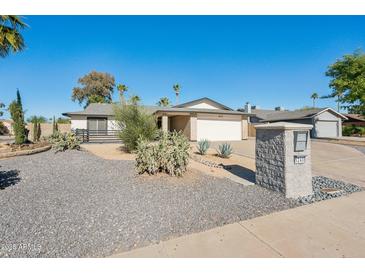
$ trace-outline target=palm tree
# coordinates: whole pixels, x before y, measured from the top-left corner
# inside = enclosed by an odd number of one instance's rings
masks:
[[[117,87],[118,92],[119,90],[120,102],[121,104],[125,104],[125,98],[124,96],[125,92],[129,91],[128,90],[128,87],[126,85],[122,84],[118,84]]]
[[[138,95],[134,95],[129,98],[131,99],[129,99],[131,104],[133,105],[137,105],[141,100],[141,99]]]
[[[15,52],[13,53],[19,52],[24,49],[25,46],[23,37],[20,33],[20,30],[28,26],[23,22],[19,16],[9,15],[0,15],[0,57],[5,57],[11,52]]]
[[[2,116],[4,112],[1,110],[2,109],[5,107],[5,103],[4,105],[0,100],[0,117]]]
[[[176,99],[176,105],[177,105],[179,100],[178,100],[181,88],[179,84],[175,84],[174,86],[173,84],[173,90],[175,91]]]
[[[158,106],[161,106],[166,107],[170,105],[170,102],[168,98],[166,97],[162,97],[157,103]]]
[[[314,94],[313,92],[310,98],[313,100],[313,108],[315,108],[315,100],[319,98],[319,97],[318,93],[314,92]]]

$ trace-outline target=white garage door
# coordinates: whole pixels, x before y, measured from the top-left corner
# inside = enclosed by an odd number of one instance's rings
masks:
[[[338,122],[336,121],[317,121],[316,124],[316,136],[318,137],[327,138],[334,137],[338,137]]]
[[[242,140],[241,135],[242,129],[241,131],[242,124],[241,120],[237,120],[237,118],[231,119],[211,119],[197,118],[197,140],[206,139],[210,141],[231,141]]]

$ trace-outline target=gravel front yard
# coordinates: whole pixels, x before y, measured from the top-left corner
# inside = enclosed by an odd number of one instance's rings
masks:
[[[159,177],[135,176],[133,161],[120,161],[104,160],[86,152],[76,151],[55,154],[49,151],[41,154],[0,160],[0,257],[99,257],[150,244],[173,237],[196,232],[296,206],[294,202],[286,199],[280,194],[255,186],[246,187],[228,180],[210,177],[197,172],[190,172],[183,180],[165,176]]]

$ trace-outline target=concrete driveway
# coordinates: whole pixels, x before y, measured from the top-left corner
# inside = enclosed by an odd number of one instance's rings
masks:
[[[322,140],[320,141],[312,140],[312,169],[313,175],[320,175],[354,184],[365,187],[365,154],[356,148],[350,146],[331,143],[327,143]],[[235,154],[248,157],[254,159],[255,157],[255,138],[249,138],[248,140],[229,142],[232,146]],[[212,147],[217,148],[221,142],[212,142]]]
[[[365,187],[365,154],[355,148],[349,146],[329,143],[312,141],[312,167],[313,175],[320,175],[335,179],[342,180],[346,182],[353,183],[363,187]]]

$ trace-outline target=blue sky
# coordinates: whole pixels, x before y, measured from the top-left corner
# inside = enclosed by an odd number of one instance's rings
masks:
[[[108,72],[115,76],[117,84],[121,82],[130,87],[130,94],[138,94],[142,99],[144,104],[155,104],[161,97],[167,96],[174,101],[172,85],[177,82],[182,86],[181,102],[206,96],[234,108],[241,107],[248,101],[263,108],[273,108],[278,105],[290,109],[300,108],[305,105],[311,105],[310,94],[315,90],[321,95],[329,94],[328,79],[325,75],[326,67],[338,58],[359,48],[364,49],[365,39],[365,16],[358,17],[334,16],[26,16],[25,21],[31,27],[23,32],[27,46],[24,52],[0,60],[0,100],[8,105],[15,97],[16,88],[20,89],[27,115],[60,116],[62,112],[77,110],[83,108],[71,100],[72,89],[77,83],[77,79],[92,70]],[[336,107],[335,101],[326,99],[318,101],[318,106]],[[115,91],[113,98],[117,101],[118,95]]]

